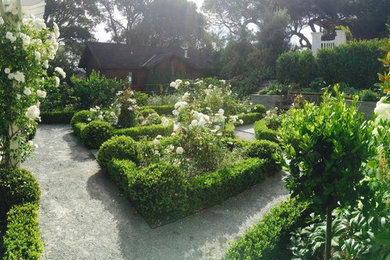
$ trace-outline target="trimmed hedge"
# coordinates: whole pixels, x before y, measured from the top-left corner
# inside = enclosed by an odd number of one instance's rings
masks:
[[[44,124],[69,124],[75,113],[75,111],[54,111],[52,112],[41,112],[40,116],[41,118],[41,123]]]
[[[39,259],[42,252],[42,242],[40,238],[38,215],[39,204],[41,193],[38,183],[30,172],[24,169],[13,169],[11,170],[0,170],[0,223],[4,223],[5,232],[4,237],[0,238],[0,258],[5,259]]]
[[[87,126],[89,124],[85,123],[77,123],[73,126],[73,130],[75,134],[75,135],[81,138],[81,135],[83,131]]]
[[[280,142],[278,140],[278,132],[275,130],[271,129],[268,127],[270,122],[266,119],[262,119],[262,120],[256,122],[254,125],[255,136],[257,140],[268,140],[276,143]]]
[[[92,112],[91,112],[87,110],[83,110],[76,112],[72,118],[70,123],[73,129],[74,129],[74,126],[78,123],[89,123],[88,119],[92,116]]]
[[[256,104],[252,107],[251,107],[249,112],[254,113],[258,113],[262,114],[263,118],[266,114],[266,110],[267,111],[265,106],[261,104]]]
[[[292,259],[293,257],[290,250],[286,249],[290,241],[290,232],[294,230],[299,226],[304,223],[304,219],[308,205],[303,203],[299,203],[294,199],[289,199],[289,200],[280,204],[272,209],[270,213],[264,215],[258,224],[251,228],[240,238],[232,245],[225,256],[225,259],[268,259],[272,260],[279,259]]]
[[[253,124],[255,122],[264,118],[264,114],[260,113],[247,113],[245,114],[239,114],[238,117],[239,119],[243,120],[243,125]]]
[[[135,140],[139,140],[143,138],[143,137],[147,137],[150,139],[152,139],[159,135],[164,136],[169,136],[172,134],[173,130],[173,123],[169,123],[168,127],[164,127],[162,124],[146,126],[138,126],[130,128],[118,129],[113,130],[112,135],[115,136],[121,136],[123,135],[131,137]]]
[[[226,136],[233,137],[234,137],[234,135],[235,127],[233,123],[227,123],[225,126],[225,132]]]
[[[162,163],[153,165],[141,170],[137,169],[136,165],[127,159],[121,160],[113,158],[107,166],[107,171],[112,180],[117,184],[124,194],[153,227],[168,223],[205,207],[214,205],[223,201],[243,191],[249,187],[265,179],[273,169],[269,167],[267,160],[255,158],[247,159],[230,167],[207,174],[197,176],[190,180],[186,179],[180,170],[166,163]],[[104,143],[101,150],[105,145]]]
[[[106,168],[108,164],[113,158],[118,159],[125,159],[130,160],[137,164],[138,164],[140,159],[139,150],[138,144],[131,137],[125,136],[115,136],[110,139],[102,144],[98,152],[97,159],[98,163],[102,168]]]
[[[254,158],[267,159],[268,167],[273,170],[271,170],[271,173],[281,170],[282,152],[282,151],[279,145],[273,142],[266,140],[258,140],[251,143],[247,146],[245,150],[245,154],[249,157]]]
[[[151,114],[156,113],[157,113],[156,110],[155,110],[151,108],[141,108],[140,113],[143,117],[146,117]]]
[[[1,256],[1,250],[3,253],[3,259],[30,259],[32,260],[39,259],[43,250],[43,243],[40,238],[40,234],[38,212],[39,204],[29,203],[20,205],[16,205],[11,208],[7,214],[6,222],[7,222],[6,230],[0,252],[0,258]]]
[[[316,57],[313,56],[310,51],[296,52],[287,52],[279,56],[276,66],[277,76],[278,81],[284,83],[297,83],[303,88],[308,88],[310,84],[316,77],[320,77],[328,84],[345,83],[354,88],[359,89],[365,89],[372,88],[374,84],[378,82],[377,73],[383,71],[382,64],[378,59],[385,56],[385,52],[382,48],[384,42],[377,40],[372,40],[368,41],[363,41],[353,42],[331,48],[320,49]]]
[[[112,136],[113,128],[108,122],[100,121],[93,121],[91,122],[81,129],[81,138],[83,142],[88,148],[97,149],[106,141]]]
[[[161,106],[147,106],[141,107],[142,110],[147,109],[152,109],[156,111],[159,115],[172,115],[172,111],[174,110],[174,105],[165,105]]]

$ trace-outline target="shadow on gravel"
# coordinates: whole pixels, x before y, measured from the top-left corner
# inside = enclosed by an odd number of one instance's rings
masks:
[[[87,191],[92,198],[101,201],[105,209],[112,214],[116,223],[120,238],[120,246],[124,259],[219,259],[227,249],[227,242],[236,240],[248,228],[258,221],[264,213],[269,211],[272,206],[286,198],[287,192],[281,180],[283,173],[279,173],[263,182],[221,204],[175,222],[152,230],[131,205],[129,201],[121,195],[116,187],[101,170],[87,180]]]
[[[87,160],[92,160],[96,159],[94,157],[79,139],[71,132],[70,132],[66,134],[61,138],[65,141],[71,152],[70,155],[72,160],[76,161],[77,162],[83,162]]]

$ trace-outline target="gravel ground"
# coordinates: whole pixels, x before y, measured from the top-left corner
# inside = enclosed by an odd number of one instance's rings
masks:
[[[242,126],[237,126],[235,129],[235,136],[243,140],[251,141],[256,140],[255,137],[254,129],[254,125],[252,124],[248,125]]]
[[[45,250],[42,259],[181,259],[220,259],[228,247],[229,243],[235,240],[275,205],[286,198],[288,193],[281,180],[283,173],[278,174],[221,204],[162,227],[151,229],[125,198],[121,195],[116,187],[100,170],[91,153],[81,145],[68,125],[40,125],[34,142],[39,146],[32,158],[22,165],[34,173],[41,187],[42,197],[40,212],[40,222],[42,237],[45,244]]]

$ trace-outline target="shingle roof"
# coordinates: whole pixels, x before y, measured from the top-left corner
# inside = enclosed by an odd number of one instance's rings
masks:
[[[185,58],[185,52],[181,49],[177,50],[177,49],[158,47],[134,47],[124,44],[89,42],[85,48],[79,64],[79,68],[86,68],[87,66],[88,60],[91,55],[95,57],[101,69],[130,69],[151,68],[162,61],[173,56],[181,59],[186,62],[191,66],[197,69],[212,69],[212,61],[210,57],[198,50],[188,50],[188,58]]]

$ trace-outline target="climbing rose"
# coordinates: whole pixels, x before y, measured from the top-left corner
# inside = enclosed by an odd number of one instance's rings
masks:
[[[390,120],[390,104],[384,103],[382,103],[382,100],[378,102],[374,111],[378,116],[378,119],[389,120]]]
[[[35,119],[39,117],[40,113],[40,112],[39,108],[35,105],[34,105],[30,107],[29,107],[26,113],[26,117],[30,119]]]
[[[46,92],[41,90],[37,90],[37,95],[40,97],[45,98],[47,94]]]
[[[180,155],[184,153],[184,149],[181,147],[177,147],[176,152],[176,153]]]
[[[58,67],[56,67],[55,70],[58,74],[59,73],[62,77],[62,78],[66,78],[66,74],[62,68]]]

